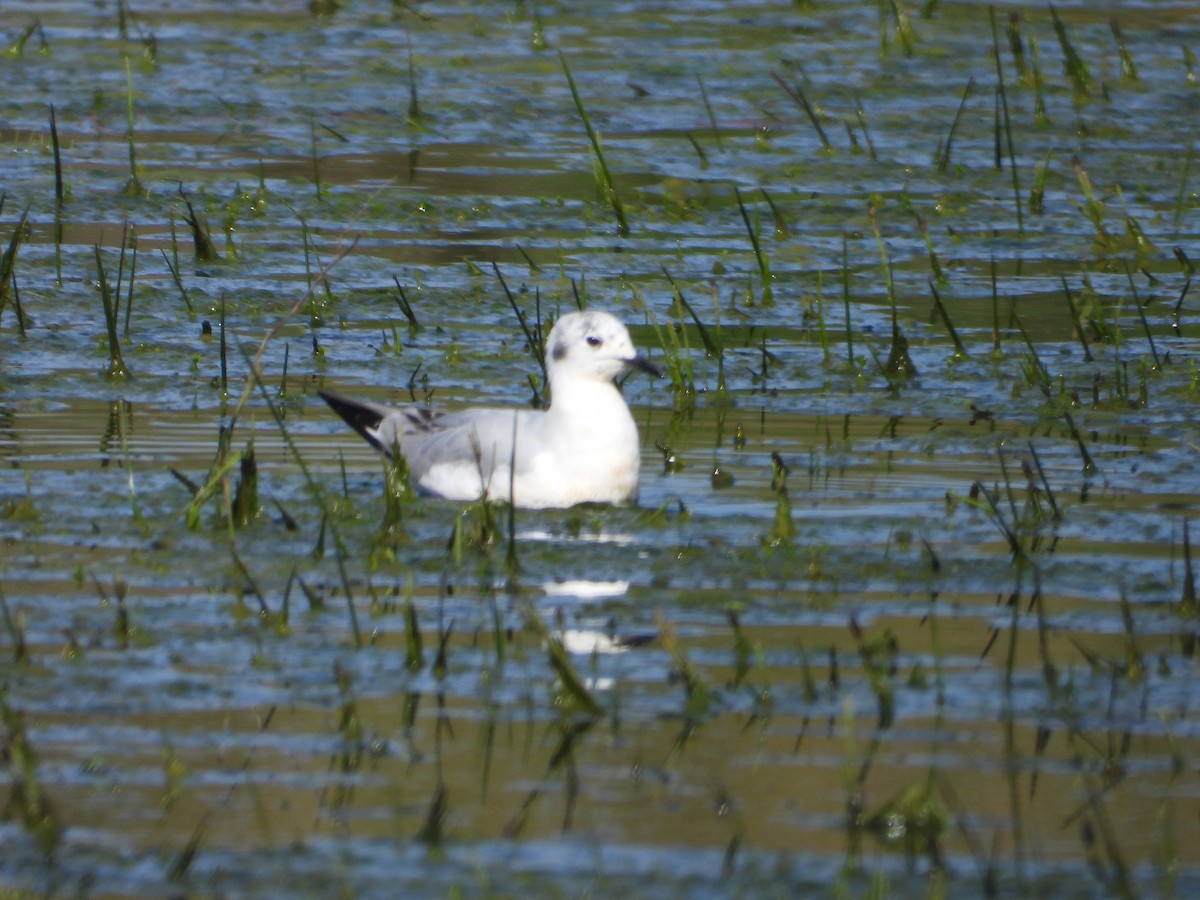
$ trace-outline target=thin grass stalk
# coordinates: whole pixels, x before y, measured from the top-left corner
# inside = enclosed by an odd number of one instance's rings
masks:
[[[1044,199],[1045,195],[1045,184],[1048,176],[1053,150],[1048,150],[1041,165],[1036,168],[1034,178],[1034,183],[1031,189],[1028,205],[1029,211],[1034,214],[1042,214],[1045,209]]]
[[[1074,298],[1064,275],[1060,279],[1070,315],[1073,323],[1075,332],[1079,340],[1085,355],[1085,361],[1092,362],[1093,358],[1081,322],[1078,309],[1075,303]]]
[[[830,346],[825,313],[825,304],[823,288],[823,268],[818,267],[816,299],[819,343],[821,347],[824,365],[828,367],[832,360],[832,352]]]
[[[999,299],[996,258],[992,253],[990,261],[992,312],[993,353],[999,355],[1001,351],[1000,340]]]
[[[97,244],[94,248],[98,275],[99,288],[105,317],[109,346],[110,357],[108,373],[109,378],[121,378],[128,377],[130,373],[123,360],[117,325],[117,311],[105,271],[100,247]]]
[[[177,266],[173,265],[171,259],[164,250],[160,248],[160,252],[172,277],[172,279],[188,311],[189,317],[194,317],[195,310],[186,288],[181,279]]]
[[[948,169],[951,157],[953,144],[968,100],[973,90],[975,83],[973,75],[969,80],[962,94],[959,105],[943,146],[937,158],[937,169],[939,173],[945,173]]]
[[[119,318],[122,290],[124,279],[129,223],[126,219],[123,224],[118,250],[118,267],[116,281],[113,291],[115,306]]]
[[[356,650],[360,650],[365,646],[360,628],[354,599],[350,583],[345,566],[345,555],[340,546],[335,556],[344,592],[346,596],[350,624]]]
[[[12,645],[11,655],[13,664],[22,665],[28,661],[29,655],[23,619],[20,611],[15,618],[9,609],[6,598],[2,589],[0,589],[0,617],[3,621]]]
[[[211,815],[211,810],[206,810],[198,822],[191,836],[182,849],[172,862],[166,874],[167,882],[176,883],[184,879],[198,851],[205,834],[208,822]]]
[[[564,53],[559,49],[558,54],[574,103],[583,123],[589,141],[596,158],[601,178],[601,192],[611,207],[618,222],[618,234],[623,237],[629,236],[630,230],[623,207],[605,160],[598,136],[591,123],[575,84]]]
[[[543,378],[542,385],[542,392],[549,386],[548,370],[545,359],[545,338],[540,317],[540,302],[537,312],[537,318],[531,329],[524,312],[517,303],[497,263],[493,260],[493,269],[499,281],[511,308],[512,308],[528,344],[541,370]]]
[[[219,348],[220,370],[220,389],[222,401],[228,398],[228,366],[226,332],[226,315],[225,292],[221,291],[219,302]]]
[[[128,242],[130,253],[129,275],[124,314],[123,333],[124,338],[128,341],[134,284],[136,275],[137,253],[137,238],[135,229],[131,228],[128,231]]]
[[[772,212],[774,223],[774,235],[777,240],[786,240],[790,235],[790,230],[785,216],[782,211],[765,189],[760,187],[760,192],[768,204]]]
[[[931,270],[936,281],[943,284],[949,281],[942,268],[924,217],[918,213],[915,213],[916,222],[926,247]]]
[[[1121,64],[1122,80],[1128,82],[1138,82],[1140,78],[1136,64],[1126,43],[1119,23],[1115,17],[1110,19],[1110,30],[1117,45]]]
[[[0,315],[5,308],[11,289],[15,303],[16,292],[15,267],[20,248],[25,238],[31,204],[26,206],[18,220],[6,249],[0,257]],[[24,327],[23,314],[18,313],[18,321],[23,335]],[[0,195],[0,211],[3,207],[3,197]]]
[[[1072,417],[1069,412],[1064,411],[1063,415],[1068,427],[1070,434],[1075,441],[1080,452],[1084,463],[1083,472],[1084,476],[1089,478],[1095,475],[1096,471],[1096,467],[1088,451],[1081,435]]]
[[[64,196],[64,186],[61,155],[61,148],[57,130],[55,106],[50,103],[50,132],[54,163],[55,185],[55,221],[54,225],[55,243],[55,262],[56,284],[62,285],[62,252],[63,230],[62,213],[65,201]]]
[[[1054,5],[1048,4],[1054,29],[1064,56],[1064,67],[1074,87],[1077,102],[1090,96],[1092,91],[1092,77],[1086,64],[1076,50]]]
[[[933,281],[929,281],[929,286],[934,300],[935,308],[946,327],[952,339],[957,357],[966,357],[968,354],[952,322]]]
[[[1180,317],[1182,304],[1190,288],[1191,280],[1190,274],[1186,279],[1176,303],[1172,311],[1172,327],[1176,336],[1182,336],[1181,323]]]
[[[762,251],[758,237],[757,229],[752,225],[739,190],[735,185],[735,197],[756,259],[763,284],[762,303],[767,306],[773,306],[772,277],[769,266],[769,261]]]
[[[1042,488],[1052,509],[1055,522],[1061,520],[1062,516],[1049,483],[1044,469],[1039,456],[1031,440],[1027,445],[1042,484]]]
[[[215,466],[205,484],[194,490],[193,495],[187,506],[185,517],[186,527],[190,530],[194,530],[199,526],[201,510],[208,500],[222,490],[227,476],[236,466],[240,465],[241,457],[240,451],[220,460]],[[194,487],[179,474],[171,471],[189,487]]]
[[[1038,386],[1048,395],[1051,381],[1048,370],[1041,360],[1034,343],[1013,306],[1010,311],[1011,318],[1016,325],[1029,352],[1032,365],[1031,374],[1037,377]]]
[[[704,82],[699,73],[696,73],[696,79],[700,92],[703,104],[707,114],[715,141],[719,150],[723,150],[721,134],[717,122]]]
[[[316,128],[315,122],[310,116],[310,153],[314,185],[317,201],[323,200],[321,185],[319,153],[318,155]]]
[[[669,272],[664,266],[663,271],[673,290],[674,298],[687,313],[695,324],[699,332],[707,354],[712,357],[719,358],[723,355],[721,346],[712,337],[709,331],[700,319]]]
[[[1028,81],[1031,75],[1030,70],[1025,58],[1025,51],[1019,28],[1020,24],[1020,15],[1015,12],[1010,12],[1005,30],[1017,75],[1019,82],[1024,83]]]
[[[263,594],[237,550],[234,542],[231,538],[229,547],[230,553],[241,576],[251,592],[257,599],[260,611],[260,616],[264,619],[270,616],[270,612]]]
[[[1133,298],[1134,307],[1139,317],[1151,351],[1156,371],[1162,372],[1163,365],[1156,348],[1153,336],[1147,321],[1143,307],[1127,260],[1125,260],[1124,265]]]
[[[798,85],[791,85],[777,72],[772,72],[772,77],[796,104],[802,108],[817,134],[825,152],[829,153],[833,152],[832,146],[812,107]]]
[[[512,425],[512,448],[509,463],[509,501],[506,509],[508,530],[505,561],[508,579],[507,588],[511,593],[518,589],[517,578],[520,568],[517,551],[516,530],[516,498],[515,494],[516,460],[518,433],[518,418],[514,414]],[[496,612],[496,647],[499,661],[503,659],[503,646],[499,638],[499,616]],[[493,608],[495,608],[493,595]]]
[[[13,303],[17,321],[18,332],[19,336],[23,339],[27,337],[27,323],[21,300],[20,290],[17,281],[15,270],[11,276],[11,287]]]
[[[841,275],[847,351],[848,363],[852,369],[854,365],[854,355],[853,338],[850,303],[850,291],[848,261],[848,247],[847,234],[842,232],[842,262]]]
[[[135,483],[133,462],[128,441],[128,430],[127,423],[131,425],[130,416],[130,406],[128,401],[115,401],[118,405],[118,430],[123,458],[126,472],[132,519],[144,536],[149,533],[149,526],[141,510]],[[121,417],[121,406],[124,406],[125,416]]]
[[[1195,150],[1195,145],[1191,144],[1188,148],[1185,156],[1183,168],[1180,180],[1180,185],[1175,204],[1174,217],[1174,226],[1178,230],[1183,212],[1189,174]]]
[[[137,173],[137,165],[135,141],[134,98],[130,58],[125,56],[125,64],[127,87],[127,137],[130,177],[124,189],[124,193],[131,196],[144,194],[145,190],[141,183]]]
[[[877,152],[872,138],[868,129],[865,113],[861,98],[856,89],[854,92],[856,118],[863,132],[868,148],[868,155],[873,162],[878,160]]]
[[[1010,172],[1012,181],[1019,236],[1024,235],[1022,207],[1020,196],[1019,176],[1012,135],[1012,131],[1006,92],[1004,85],[1004,76],[995,19],[995,8],[989,4],[989,18],[992,36],[994,58],[997,76],[997,88],[1000,99],[1003,118],[1003,127],[1010,164]]]
[[[195,260],[199,262],[209,262],[219,259],[219,254],[212,240],[205,223],[196,212],[181,184],[178,191],[180,197],[186,205],[187,213],[183,216],[192,234]],[[175,266],[178,267],[177,257]]]
[[[717,389],[718,397],[723,398],[727,396],[727,385],[725,372],[724,343],[720,320],[720,303],[716,285],[712,285],[712,293],[714,316],[714,330],[716,334],[715,342],[718,348],[717,359],[718,370],[717,379]]]

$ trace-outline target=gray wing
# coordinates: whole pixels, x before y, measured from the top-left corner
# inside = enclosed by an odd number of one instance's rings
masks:
[[[323,390],[319,394],[341,418],[374,447],[390,456],[394,447],[399,445],[414,480],[418,482],[434,467],[461,468],[481,477],[486,484],[496,467],[507,468],[512,461],[518,474],[529,470],[540,447],[539,438],[542,413],[530,410],[477,408],[456,412],[447,412],[420,407],[392,408]],[[514,457],[514,428],[518,436]]]
[[[392,428],[402,428],[401,446],[411,474],[417,481],[434,466],[451,467],[462,466],[483,474],[485,482],[497,467],[507,468],[511,461],[517,473],[532,467],[533,452],[523,452],[523,438],[533,438],[529,428],[535,421],[532,411],[496,409],[470,409],[458,412],[435,412],[423,410],[405,410],[392,414]],[[514,459],[514,429],[517,435],[517,453]]]

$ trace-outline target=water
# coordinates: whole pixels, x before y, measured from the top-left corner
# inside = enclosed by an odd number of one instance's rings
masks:
[[[1068,4],[1055,7],[1091,77],[1090,97],[1076,96],[1048,9],[1015,4],[994,10],[1017,173],[1016,201],[986,4],[941,2],[928,20],[906,5],[915,43],[875,4],[483,5],[352,2],[332,15],[235,0],[161,11],[71,1],[0,10],[6,46],[37,22],[21,49],[2,57],[0,243],[28,205],[30,226],[14,265],[25,335],[11,288],[0,316],[0,589],[7,613],[0,643],[9,801],[0,831],[0,884],[17,890],[127,895],[189,893],[632,893],[648,895],[885,891],[1088,895],[1195,892],[1195,792],[1187,777],[1200,746],[1184,532],[1195,505],[1196,312],[1189,284],[1199,219],[1191,145],[1200,18],[1189,4]],[[582,302],[615,311],[673,380],[624,384],[645,442],[640,507],[517,513],[406,499],[388,529],[382,464],[315,396],[322,385],[389,402],[530,403],[540,374],[493,264],[531,323]],[[241,472],[235,463],[187,527],[192,490],[210,480],[222,426],[233,425],[230,452],[255,451],[260,511],[242,528],[226,521]],[[630,229],[621,236],[563,71],[565,59],[599,139]],[[114,291],[127,378],[112,379],[94,246]],[[554,663],[542,633],[562,629],[621,647]],[[210,227],[218,259],[194,261],[185,197]],[[1010,10],[1042,81],[1019,75],[1006,27]],[[893,310],[918,374],[891,374]],[[57,214],[49,106],[55,105],[66,201]],[[672,278],[724,356],[721,365],[673,294]],[[1110,19],[1117,20],[1139,77],[1125,79]],[[1041,213],[1027,206],[1037,168],[1049,160]],[[972,78],[944,172],[935,164]],[[968,354],[955,354],[931,282]],[[242,392],[259,350],[264,391]],[[398,281],[421,326],[411,330],[396,300]],[[815,110],[822,136],[773,74]],[[414,659],[409,604],[423,645]]]

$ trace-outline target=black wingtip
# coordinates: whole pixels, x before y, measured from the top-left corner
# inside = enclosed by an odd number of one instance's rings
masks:
[[[319,389],[318,393],[322,398],[344,421],[373,446],[380,450],[386,451],[373,432],[383,420],[383,413],[370,405],[331,391]]]

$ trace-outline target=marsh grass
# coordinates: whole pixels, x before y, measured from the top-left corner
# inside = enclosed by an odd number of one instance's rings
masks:
[[[57,127],[55,106],[52,102],[49,107],[49,125],[54,166],[55,188],[55,207],[54,228],[56,285],[62,285],[62,277],[63,210],[65,203],[65,194],[61,150]]]
[[[862,131],[867,145],[867,150],[869,158],[873,161],[878,161],[878,155],[874,140],[871,136],[867,123],[867,118],[859,91],[854,90],[855,110],[855,116],[857,123]]]
[[[10,300],[13,304],[19,333],[23,338],[26,334],[26,318],[20,300],[20,296],[16,278],[16,264],[21,245],[27,234],[30,205],[27,205],[16,223],[6,249],[0,257],[0,316]],[[4,202],[0,195],[0,211],[2,211]]]
[[[1145,314],[1145,307],[1141,300],[1127,260],[1123,262],[1132,298],[1132,304],[1142,326],[1153,361],[1154,371],[1161,373],[1166,358],[1160,357],[1155,343],[1153,334]]]
[[[739,190],[735,185],[735,198],[754,253],[763,287],[760,299],[762,304],[769,307],[774,305],[773,290],[772,286],[773,278],[770,271],[769,261],[762,249],[756,224],[752,224]]]
[[[1077,103],[1082,103],[1091,97],[1095,85],[1089,68],[1075,48],[1070,36],[1054,5],[1049,3],[1048,7],[1051,15],[1054,30],[1062,51],[1064,62],[1064,69],[1072,84]]]
[[[597,164],[597,185],[601,195],[611,208],[618,223],[618,234],[622,237],[629,236],[630,229],[623,206],[608,168],[598,136],[592,125],[571,73],[565,54],[559,49],[558,55],[574,104],[583,124]]]
[[[1195,144],[1189,144],[1185,155],[1180,177],[1180,185],[1175,204],[1173,220],[1174,227],[1178,230],[1185,206],[1184,202],[1187,192],[1188,180],[1195,151]]]
[[[560,717],[553,726],[553,732],[557,742],[547,764],[545,773],[537,784],[527,794],[521,806],[511,819],[504,825],[502,834],[508,839],[518,838],[524,830],[537,802],[548,793],[547,786],[562,773],[564,808],[561,828],[563,833],[569,833],[573,826],[575,809],[579,798],[580,782],[578,770],[577,751],[594,725],[595,719],[590,717],[575,719]]]
[[[1090,362],[1094,360],[1081,322],[1079,309],[1065,277],[1062,277],[1061,282],[1069,313],[1074,327],[1074,331],[1083,349],[1085,361]]]
[[[968,101],[975,85],[975,81],[972,76],[964,89],[955,115],[945,139],[939,146],[935,154],[935,165],[939,173],[946,173],[950,164],[954,142]]]
[[[118,330],[119,295],[115,295],[109,283],[104,265],[103,256],[100,246],[96,244],[94,251],[97,274],[97,282],[105,321],[108,342],[109,360],[107,374],[110,379],[125,378],[130,377],[130,372],[123,359],[121,341]]]
[[[393,275],[393,279],[397,288],[396,299],[397,305],[407,321],[410,334],[416,331],[421,327],[405,292],[397,276]]]
[[[3,727],[3,733],[0,737],[0,767],[8,770],[9,791],[2,818],[18,820],[23,828],[35,841],[40,852],[47,862],[52,861],[60,845],[67,826],[39,779],[38,768],[38,756],[30,740],[24,715],[8,702],[8,686],[0,686],[0,723]]]
[[[711,711],[713,696],[707,680],[697,666],[692,663],[674,627],[660,611],[656,611],[655,620],[660,643],[670,658],[675,674],[682,683],[685,691],[685,697],[681,715],[690,728],[708,716]],[[676,752],[682,747],[682,743],[676,742]]]
[[[1030,64],[1026,60],[1025,44],[1020,31],[1021,18],[1019,13],[1013,11],[1008,14],[1005,29],[1005,33],[1014,65],[1019,81],[1024,84],[1030,81],[1032,76]]]
[[[949,281],[945,274],[924,217],[920,213],[915,213],[916,224],[926,248],[931,272],[935,281],[940,284],[944,284]]]
[[[177,883],[183,880],[187,874],[199,851],[201,845],[206,835],[212,812],[206,810],[199,819],[190,837],[172,861],[166,872],[166,879],[168,883]]]
[[[750,665],[753,658],[753,649],[741,625],[737,608],[731,607],[726,609],[726,618],[730,626],[733,638],[733,676],[731,680],[731,687],[736,688],[741,686],[750,669]]]
[[[995,126],[996,138],[996,166],[1000,168],[1000,135],[1003,134],[1005,148],[1007,152],[1016,213],[1018,234],[1023,235],[1024,229],[1018,167],[1014,145],[1003,67],[999,46],[994,7],[988,6],[997,83],[996,90],[998,99],[997,106],[999,117]]]
[[[25,48],[30,38],[36,34],[39,39],[38,53],[45,56],[50,54],[50,46],[39,17],[35,16],[31,23],[21,30],[14,42],[5,50],[6,55],[13,58],[21,58],[24,54]]]
[[[188,226],[193,240],[194,255],[196,262],[210,262],[218,260],[220,256],[213,241],[207,224],[201,216],[197,214],[188,196],[180,185],[178,189],[178,193],[186,208],[183,218]],[[178,285],[178,265],[170,267]],[[180,284],[180,291],[184,294],[186,303],[186,294]],[[188,306],[190,312],[191,306],[189,301]]]
[[[1053,155],[1053,150],[1047,150],[1044,160],[1035,170],[1034,180],[1027,205],[1028,210],[1035,215],[1043,213],[1045,209],[1045,186]]]
[[[929,287],[933,298],[936,311],[946,327],[951,337],[955,350],[955,358],[964,358],[969,355],[967,350],[957,332],[943,302],[935,284],[931,280]]]
[[[240,477],[234,492],[231,514],[235,527],[242,528],[248,527],[258,515],[261,509],[258,485],[258,469],[253,439],[252,437],[238,462]]]
[[[694,149],[699,161],[700,169],[703,171],[709,169],[709,161],[706,153],[697,141],[691,132],[685,132],[685,136]]]
[[[834,153],[834,149],[816,113],[798,83],[787,82],[779,72],[772,72],[772,77],[793,102],[802,109],[817,135],[824,152],[828,154]]]
[[[719,363],[723,364],[724,354],[724,347],[722,342],[714,338],[711,332],[701,320],[670,273],[664,267],[663,272],[671,286],[674,300],[677,308],[675,311],[682,325],[683,311],[691,319],[701,337],[702,343],[708,356],[717,359]],[[717,333],[719,339],[720,331],[718,326]],[[724,370],[720,367],[719,372]]]
[[[0,614],[11,645],[11,661],[14,666],[24,666],[29,660],[29,653],[23,612],[19,610],[15,616],[11,611],[2,588],[0,588]]]
[[[851,306],[850,275],[848,259],[848,237],[844,231],[841,236],[842,240],[841,269],[840,268],[842,293],[847,364],[852,370],[855,366],[853,329],[852,325]]]
[[[1138,71],[1136,64],[1126,42],[1120,24],[1114,16],[1109,23],[1111,33],[1117,46],[1121,65],[1121,80],[1128,83],[1135,83],[1141,80]]]
[[[718,125],[717,119],[705,85],[703,80],[699,73],[696,73],[696,79],[703,105],[712,131],[712,135],[719,150],[723,150],[721,131]]]
[[[147,192],[140,179],[136,150],[133,79],[130,61],[126,56],[125,61],[126,86],[127,142],[129,173],[129,178],[121,191],[127,196],[134,197],[146,196]]]
[[[771,489],[776,498],[774,519],[765,540],[766,547],[778,547],[790,545],[795,536],[796,531],[792,516],[791,504],[786,480],[791,472],[777,451],[771,453],[772,470]]]
[[[499,283],[525,337],[528,348],[533,355],[543,376],[539,385],[530,377],[530,386],[533,391],[533,406],[546,409],[550,403],[546,393],[549,387],[548,371],[545,359],[545,340],[549,329],[544,327],[541,315],[540,293],[535,291],[535,315],[532,324],[512,293],[497,263],[493,262],[493,270]]]

